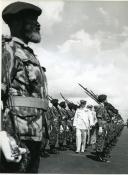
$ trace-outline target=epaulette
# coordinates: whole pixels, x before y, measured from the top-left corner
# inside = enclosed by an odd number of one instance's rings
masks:
[[[6,42],[10,42],[12,39],[12,37],[7,35],[6,36],[2,35],[2,44]]]
[[[46,72],[46,68],[44,67],[42,67],[43,71]]]

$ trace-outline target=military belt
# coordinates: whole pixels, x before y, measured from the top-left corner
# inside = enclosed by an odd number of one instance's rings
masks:
[[[44,99],[32,97],[15,96],[11,96],[11,98],[9,100],[8,106],[17,107],[25,107],[36,108],[40,109],[47,110],[48,106],[48,102],[47,99]]]

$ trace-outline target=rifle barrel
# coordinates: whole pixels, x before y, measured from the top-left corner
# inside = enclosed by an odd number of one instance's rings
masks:
[[[97,96],[94,92],[90,90],[90,91],[95,97],[96,99],[97,97]]]
[[[90,91],[86,88],[84,87],[79,83],[78,82],[79,86],[80,86],[84,89],[86,94],[94,100],[99,104],[97,97],[97,96]]]
[[[48,96],[50,100],[52,100],[54,99],[49,95]]]
[[[63,93],[60,93],[61,97],[65,100],[66,103],[70,103],[71,102],[67,100],[62,94]]]

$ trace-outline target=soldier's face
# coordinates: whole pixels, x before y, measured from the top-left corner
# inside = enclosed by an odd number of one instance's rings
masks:
[[[37,20],[37,17],[33,16],[29,16],[25,18],[24,21],[24,36],[28,42],[30,42],[39,43],[41,40],[40,29],[40,25]]]
[[[81,108],[85,108],[86,104],[81,104]]]

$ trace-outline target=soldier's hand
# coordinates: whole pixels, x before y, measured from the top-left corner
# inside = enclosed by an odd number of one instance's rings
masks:
[[[26,153],[28,151],[24,148],[20,148],[19,146],[19,150],[21,155]]]
[[[21,155],[16,155],[18,156],[12,155],[12,160],[9,161],[12,162],[19,163],[21,161],[22,157]]]

